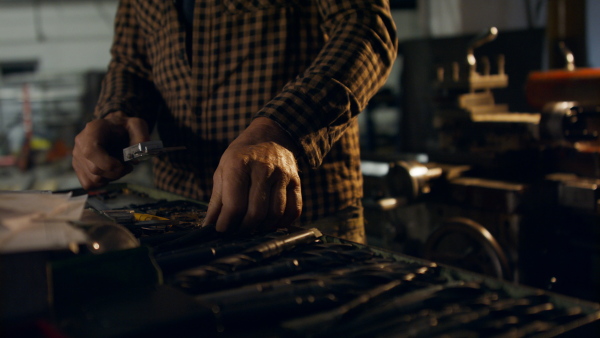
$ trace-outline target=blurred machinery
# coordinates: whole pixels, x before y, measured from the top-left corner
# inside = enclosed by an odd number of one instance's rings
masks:
[[[365,176],[367,216],[386,214],[387,220],[369,228],[372,238],[380,239],[382,246],[474,271],[583,298],[599,300],[600,266],[600,98],[597,94],[600,83],[600,70],[574,68],[573,55],[565,44],[560,45],[567,65],[565,70],[519,72],[527,88],[520,87],[528,106],[536,111],[512,111],[511,105],[497,102],[494,92],[508,89],[509,75],[504,68],[512,61],[499,53],[493,63],[487,55],[476,55],[479,47],[497,38],[498,30],[492,28],[468,43],[459,59],[436,65],[434,85],[430,85],[433,108],[429,119],[430,127],[422,130],[423,145],[418,155],[400,155],[395,158],[375,158],[365,161],[363,168]],[[404,106],[404,115],[412,114]]]
[[[104,72],[90,72],[52,75],[38,75],[33,73],[15,74],[4,77],[0,83],[0,166],[18,165],[20,169],[25,170],[37,164],[43,164],[68,156],[75,136],[78,132],[90,118],[99,92],[99,85]]]

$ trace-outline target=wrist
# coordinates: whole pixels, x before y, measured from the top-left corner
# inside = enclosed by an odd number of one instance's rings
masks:
[[[276,143],[292,152],[296,156],[298,152],[298,147],[290,134],[281,126],[276,122],[266,117],[257,117],[252,122],[244,132],[244,137],[249,137],[252,141],[257,143],[262,142],[272,142]]]
[[[96,119],[100,119],[116,121],[121,121],[129,117],[126,114],[121,111],[116,110],[118,111],[109,111],[102,114]]]

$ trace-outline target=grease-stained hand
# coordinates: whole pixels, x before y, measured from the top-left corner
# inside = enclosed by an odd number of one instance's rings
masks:
[[[85,127],[75,138],[73,153],[72,165],[83,188],[87,190],[98,188],[131,172],[133,168],[131,164],[124,164],[122,150],[128,146],[149,140],[149,132],[147,124],[143,119],[125,116],[122,112],[113,112],[103,119],[97,119],[87,123]]]
[[[216,224],[217,231],[226,232],[251,232],[255,230],[262,231],[278,227],[287,227],[300,216],[302,205],[301,188],[297,165],[294,153],[295,146],[288,135],[274,122],[267,118],[257,118],[250,125],[237,139],[232,142],[222,156],[213,178],[213,190],[204,224]]]

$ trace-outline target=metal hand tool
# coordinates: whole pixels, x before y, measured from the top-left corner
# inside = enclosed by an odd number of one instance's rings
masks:
[[[149,141],[136,144],[123,149],[123,157],[125,162],[133,160],[139,160],[137,161],[145,160],[162,153],[181,150],[185,150],[187,148],[184,146],[170,147],[164,147],[162,141]]]

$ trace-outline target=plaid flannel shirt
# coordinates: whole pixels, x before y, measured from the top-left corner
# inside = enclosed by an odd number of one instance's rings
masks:
[[[396,56],[397,44],[395,26],[386,0],[196,0],[192,29],[191,60],[186,52],[186,30],[174,0],[121,0],[117,12],[111,58],[95,113],[99,117],[116,110],[145,119],[151,127],[156,126],[164,146],[186,146],[188,150],[164,154],[154,159],[154,183],[158,188],[206,202],[210,199],[213,174],[225,149],[255,117],[267,117],[278,123],[296,142],[299,150],[298,158],[303,198],[302,223],[310,222],[353,205],[360,205],[362,190],[357,116],[386,79]]]

